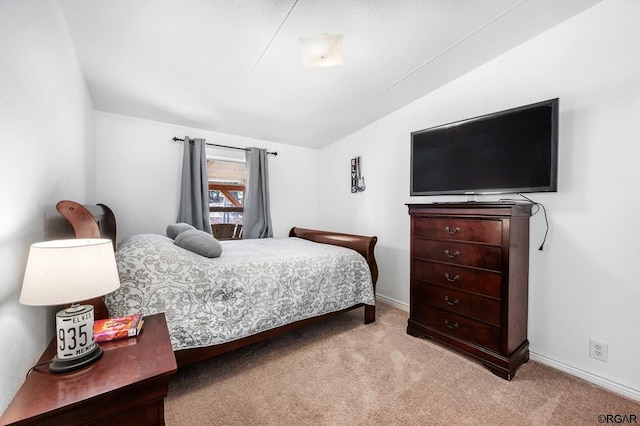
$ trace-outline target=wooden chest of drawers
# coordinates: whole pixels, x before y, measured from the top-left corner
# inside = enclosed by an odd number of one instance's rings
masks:
[[[408,204],[411,219],[411,257],[410,312],[407,331],[410,335],[433,338],[478,360],[499,376],[509,380],[513,377],[518,367],[529,359],[527,332],[528,295],[529,219],[531,215],[531,204],[508,202],[482,203],[460,203]]]

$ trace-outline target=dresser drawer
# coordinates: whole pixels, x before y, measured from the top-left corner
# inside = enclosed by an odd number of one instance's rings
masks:
[[[480,242],[495,244],[501,244],[502,236],[502,222],[498,220],[463,219],[454,217],[450,218],[437,218],[415,217],[413,223],[413,228],[414,236],[442,240],[454,240]]]
[[[496,352],[500,352],[500,328],[454,314],[447,311],[431,307],[421,302],[415,304],[414,309],[413,318],[417,321],[447,334],[472,342]]]
[[[414,281],[414,286],[413,293],[416,298],[428,304],[449,312],[466,316],[498,326],[500,325],[500,301],[485,297],[459,291],[440,286],[427,284],[419,281]]]
[[[416,257],[476,267],[498,271],[501,270],[501,253],[502,251],[500,247],[486,246],[475,244],[471,244],[452,242],[427,240],[423,239],[415,239],[413,255]]]
[[[480,270],[462,266],[458,266],[415,259],[413,261],[413,276],[418,279],[432,283],[447,286],[456,289],[464,290],[481,294],[496,298],[501,298],[501,281],[502,277],[501,272]]]

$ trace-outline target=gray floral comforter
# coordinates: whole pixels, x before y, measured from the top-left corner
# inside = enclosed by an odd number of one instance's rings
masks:
[[[106,296],[105,300],[111,316],[117,316],[140,312],[146,315],[164,312],[166,317],[174,350],[215,345],[231,341],[296,321],[347,308],[360,303],[375,305],[374,292],[369,268],[364,258],[353,250],[296,238],[275,238],[233,241],[222,241],[223,251],[219,258],[209,259],[176,246],[171,238],[154,234],[130,236],[119,244],[116,255],[121,283],[120,289]]]

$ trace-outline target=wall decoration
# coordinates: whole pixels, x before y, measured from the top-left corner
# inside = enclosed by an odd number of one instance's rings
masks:
[[[351,192],[353,193],[362,192],[366,189],[364,181],[364,177],[361,176],[361,157],[359,156],[351,159]]]

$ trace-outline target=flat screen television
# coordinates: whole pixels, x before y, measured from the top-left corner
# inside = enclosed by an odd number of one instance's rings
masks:
[[[557,187],[558,106],[560,101],[557,98],[422,130],[411,133],[410,196],[458,194],[462,195],[516,193],[525,192],[556,192]]]

